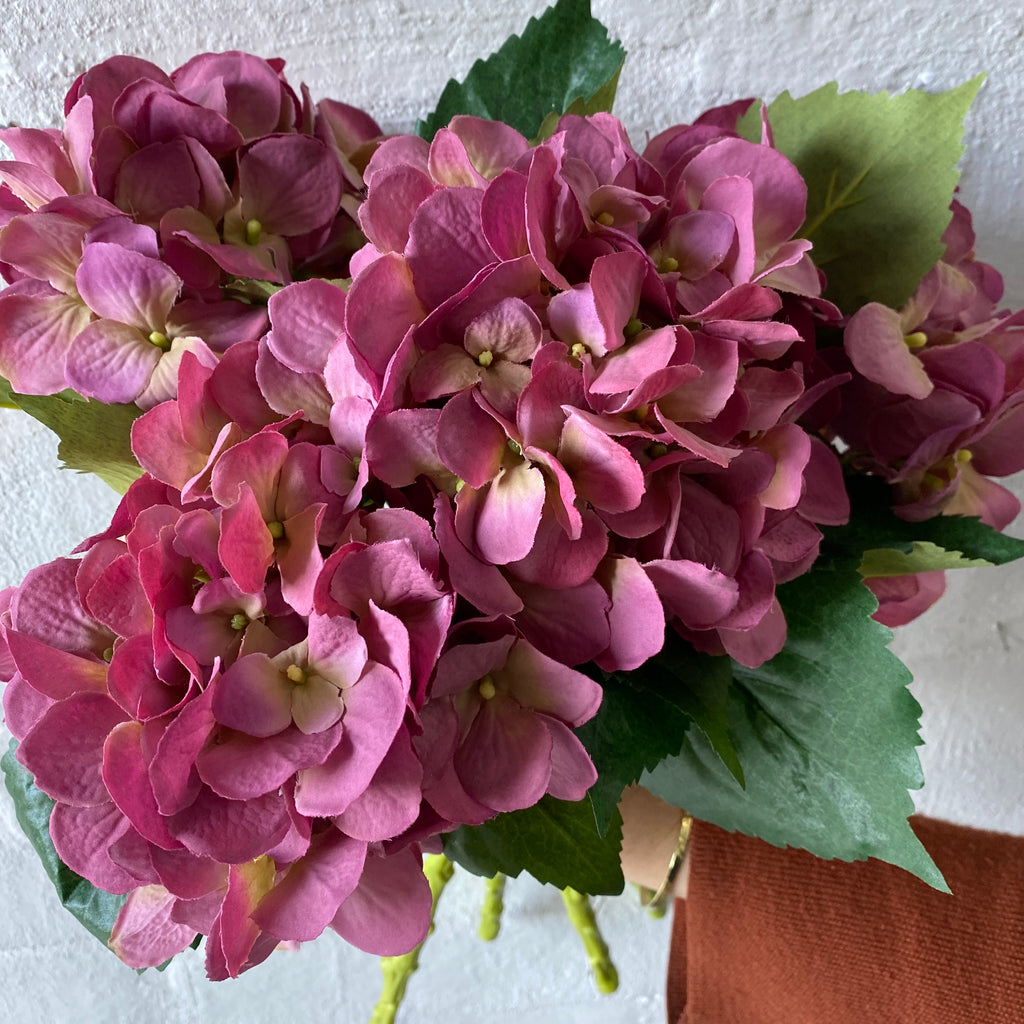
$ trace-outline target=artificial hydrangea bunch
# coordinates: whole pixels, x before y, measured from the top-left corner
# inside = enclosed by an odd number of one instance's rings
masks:
[[[49,829],[61,859],[100,889],[128,895],[110,944],[132,966],[157,965],[205,934],[209,977],[237,976],[283,942],[311,940],[330,926],[358,947],[389,956],[415,947],[429,928],[431,898],[420,860],[449,831],[553,798],[582,800],[597,774],[574,730],[598,711],[601,672],[632,672],[661,651],[667,626],[699,650],[755,668],[782,650],[787,628],[775,587],[809,571],[823,535],[850,515],[842,465],[886,477],[907,519],[965,510],[1001,529],[1017,506],[987,478],[1024,467],[1009,438],[1021,427],[1021,317],[996,311],[1001,282],[974,254],[968,215],[956,204],[945,256],[902,311],[869,304],[850,318],[821,296],[823,278],[800,231],[807,185],[765,131],[760,144],[739,137],[736,121],[750,103],[732,104],[660,134],[640,154],[612,115],[566,116],[536,145],[506,124],[458,115],[432,139],[381,135],[369,116],[341,104],[296,97],[275,63],[236,53],[200,56],[168,76],[142,61],[118,57],[87,72],[70,90],[64,132],[9,129],[2,135],[18,159],[2,166],[0,258],[10,286],[0,297],[0,371],[20,392],[51,394],[67,387],[104,402],[138,403],[132,450],[145,473],[127,492],[109,529],[2,594],[4,709],[22,763],[56,804]],[[938,594],[936,578],[896,577],[873,584],[891,621],[912,617]],[[269,282],[264,304],[250,282]]]

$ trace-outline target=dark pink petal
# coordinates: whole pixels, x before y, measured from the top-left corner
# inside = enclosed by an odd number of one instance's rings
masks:
[[[694,561],[660,559],[644,564],[645,573],[650,577],[666,607],[688,627],[698,629],[707,628],[716,624],[735,606],[738,599],[738,587],[735,580],[721,572]]]
[[[868,303],[859,309],[850,319],[844,332],[843,345],[854,366],[864,377],[896,394],[903,394],[920,399],[925,397],[933,390],[933,384],[920,359],[913,353],[904,340],[905,330],[900,314],[877,303]]]
[[[414,278],[416,293],[427,309],[435,308],[471,281],[478,272],[495,261],[495,256],[483,236],[480,221],[481,191],[475,188],[458,186],[435,192],[420,205],[411,221],[407,256]]]
[[[234,51],[225,53],[205,53],[192,58],[172,73],[171,77],[177,91],[188,100],[215,111],[232,123],[246,140],[277,131],[284,113],[284,92],[281,79],[268,62],[250,54]]]
[[[196,765],[202,779],[214,792],[228,799],[245,800],[276,791],[299,770],[321,763],[337,743],[341,731],[340,726],[307,736],[292,726],[273,736],[258,738],[238,732],[220,733],[217,742],[198,754]]]
[[[207,938],[207,974],[210,980],[224,980],[228,977],[234,977],[265,959],[276,945],[276,937],[262,936],[261,930],[251,917],[253,911],[260,901],[273,886],[275,879],[274,865],[267,857],[246,864],[230,865],[227,887],[220,910]]]
[[[65,388],[64,359],[79,333],[89,322],[91,316],[87,307],[73,298],[60,294],[42,295],[2,294],[0,298],[0,374],[10,382],[15,391],[25,394],[53,394]]]
[[[133,874],[111,859],[110,848],[131,830],[131,825],[114,803],[110,801],[87,807],[79,807],[57,802],[51,813],[49,829],[58,857],[72,870],[108,893],[127,893],[139,884]]]
[[[739,138],[724,138],[708,146],[688,163],[683,173],[684,186],[693,209],[700,205],[699,198],[711,183],[725,175],[742,175],[752,182],[754,202],[754,231],[759,252],[778,245],[792,237],[803,223],[806,205],[807,187],[796,168],[778,151],[768,146],[754,144]]]
[[[272,295],[269,301],[269,312],[273,329],[267,342],[275,357],[295,372],[304,373],[323,373],[331,348],[344,332],[346,293],[340,288],[323,280],[313,279],[292,284]]]
[[[20,673],[15,672],[7,681],[3,693],[3,705],[4,721],[7,729],[17,741],[21,741],[38,720],[55,702],[42,694],[24,680]]]
[[[759,494],[759,499],[766,508],[786,509],[795,507],[800,499],[803,486],[803,472],[810,458],[811,450],[810,438],[806,432],[795,424],[781,424],[763,433],[756,442],[757,447],[773,456],[776,462],[776,471],[770,484]]]
[[[479,405],[470,391],[464,391],[448,401],[442,410],[438,422],[437,452],[448,469],[472,488],[481,488],[499,474],[503,458],[507,453],[507,436],[503,427]]]
[[[523,707],[543,712],[573,726],[581,725],[595,714],[600,704],[602,693],[601,687],[588,677],[545,655],[523,640],[518,640],[511,648],[505,664],[493,674],[495,679]]]
[[[407,165],[400,165],[382,170],[373,176],[373,185],[359,211],[359,221],[366,236],[380,252],[404,253],[408,242],[410,224],[417,209],[436,189],[428,174],[419,168]]]
[[[18,670],[29,685],[52,700],[62,700],[77,692],[90,691],[103,694],[106,690],[107,665],[102,662],[67,653],[13,629],[7,629],[4,634],[10,653]]]
[[[526,639],[540,651],[566,665],[578,665],[594,659],[608,648],[610,638],[608,617],[609,599],[603,587],[595,579],[587,579],[581,584],[550,588],[516,582],[516,587],[525,608],[516,616],[516,623]]]
[[[227,866],[194,855],[183,849],[168,851],[155,846],[151,851],[151,859],[161,883],[176,896],[184,900],[195,900],[217,890],[223,890],[227,883],[228,870]]]
[[[138,722],[123,722],[110,732],[103,747],[103,781],[114,802],[143,838],[165,849],[177,849],[181,846],[168,831],[166,820],[159,812],[148,773],[148,767],[143,751],[143,724]]]
[[[401,834],[415,822],[420,812],[422,797],[423,768],[413,749],[408,730],[402,729],[396,735],[391,747],[366,789],[334,820],[338,828],[349,836],[369,842],[382,841]]]
[[[319,838],[303,858],[291,866],[285,876],[262,900],[252,916],[261,927],[280,939],[306,941],[317,938],[332,920],[342,903],[358,884],[366,855],[366,844],[332,829]]]
[[[261,592],[265,586],[266,574],[274,560],[274,541],[252,490],[248,484],[243,484],[239,500],[223,512],[221,520],[221,534],[218,546],[218,553],[222,564],[242,591],[253,594]]]
[[[131,404],[145,390],[163,354],[139,329],[113,320],[96,320],[89,324],[77,337],[69,352],[65,371],[68,384],[80,393],[105,403]]]
[[[42,717],[18,747],[18,759],[33,773],[37,787],[57,801],[78,806],[87,806],[107,802],[109,798],[101,773],[104,741],[112,729],[125,719],[124,712],[103,693],[78,693],[52,706]]]
[[[11,264],[29,277],[49,284],[58,292],[72,294],[75,274],[82,255],[83,240],[87,226],[71,218],[55,213],[41,211],[28,216],[19,216],[11,219],[0,235],[0,261]]]
[[[489,700],[484,700],[465,737],[455,754],[455,768],[468,793],[481,802],[497,811],[510,811],[533,806],[546,791],[551,776],[551,754],[553,742],[541,716],[520,706],[513,698],[500,694]]]
[[[529,244],[526,231],[526,197],[527,179],[525,175],[512,170],[505,170],[488,185],[483,197],[481,209],[482,230],[489,245],[501,260],[510,260],[529,254]]]
[[[255,653],[241,658],[228,668],[214,686],[212,709],[217,722],[255,737],[270,737],[292,724],[292,690],[294,685],[285,675],[285,670],[265,654]]]
[[[208,687],[200,696],[186,705],[163,733],[150,766],[150,776],[160,812],[165,815],[172,815],[188,806],[198,793],[201,783],[194,769],[195,760],[217,725],[211,709],[213,687]]]
[[[525,558],[532,550],[545,499],[545,482],[540,470],[521,459],[508,466],[503,467],[495,478],[480,491],[466,487],[457,495],[456,530],[461,539],[486,561],[498,566]]]
[[[186,948],[195,937],[195,928],[172,920],[172,912],[178,900],[161,886],[151,885],[135,889],[119,913],[108,941],[109,946],[121,960],[129,966],[139,969],[158,966]]]
[[[352,345],[363,357],[371,369],[382,377],[389,363],[409,329],[423,320],[426,311],[416,293],[412,270],[403,256],[387,253],[357,275],[348,291],[345,326]]]
[[[600,581],[610,594],[612,604],[608,614],[610,637],[608,650],[595,660],[604,671],[629,671],[637,668],[660,651],[664,643],[665,620],[663,607],[657,592],[650,578],[636,559],[618,555],[610,558],[601,566]]]
[[[289,825],[288,813],[282,798],[276,792],[245,801],[225,800],[204,787],[194,802],[187,808],[167,820],[171,833],[196,855],[231,864],[253,860],[273,848],[287,833]]]
[[[921,615],[944,594],[946,587],[946,573],[941,571],[936,571],[903,576],[864,579],[864,583],[878,599],[879,607],[871,617],[886,626],[893,628],[907,624]]]
[[[126,552],[110,562],[97,581],[88,591],[87,603],[94,616],[119,636],[128,637],[147,632],[152,628],[153,613],[139,579],[137,562],[133,556]]]
[[[356,889],[343,903],[330,923],[331,927],[348,942],[360,949],[378,956],[400,955],[411,950],[425,939],[430,926],[432,898],[429,885],[423,873],[419,853],[411,846],[387,856],[368,855]]]
[[[303,235],[329,223],[339,211],[343,185],[341,169],[333,153],[319,140],[305,135],[279,135],[265,138],[250,145],[239,159],[238,187],[241,197],[241,213],[243,220],[256,219],[265,232],[291,237]]]
[[[754,627],[738,630],[719,628],[718,634],[727,653],[742,665],[753,668],[758,667],[781,651],[785,642],[787,629],[784,615],[778,601],[773,599],[767,611]]]
[[[637,507],[644,492],[644,479],[642,469],[627,449],[605,433],[595,422],[596,418],[584,412],[574,410],[567,415],[559,443],[557,457],[572,478],[577,494],[598,509],[614,512],[624,512]]]
[[[295,800],[297,809],[306,816],[325,817],[341,814],[367,787],[390,748],[405,712],[407,690],[395,672],[376,664],[356,684],[344,691],[345,711],[342,721],[342,740],[322,764],[302,771],[296,786]]]
[[[121,209],[132,214],[142,223],[156,227],[167,212],[181,208],[199,208],[202,202],[201,183],[191,152],[185,140],[177,139],[172,141],[155,143],[137,151],[119,154],[116,181],[112,193],[104,192]],[[113,160],[109,162],[112,169],[117,164]]]
[[[597,779],[597,771],[587,751],[572,731],[560,722],[546,717],[544,722],[552,737],[551,776],[547,792],[557,799],[576,802],[583,799],[587,792]]]

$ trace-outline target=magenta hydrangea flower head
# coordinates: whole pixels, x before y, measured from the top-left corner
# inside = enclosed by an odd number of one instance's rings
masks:
[[[283,62],[231,52],[200,55],[169,75],[145,60],[115,56],[83,74],[68,91],[64,130],[5,129],[2,136],[17,158],[0,168],[5,203],[0,225],[0,264],[15,289],[3,296],[0,372],[25,394],[51,394],[69,387],[97,400],[150,406],[173,395],[177,365],[184,350],[200,351],[207,360],[235,341],[260,337],[267,320],[233,292],[238,278],[287,283],[300,266],[334,279],[346,276],[349,257],[359,243],[355,221],[362,185],[360,171],[381,129],[355,108],[333,103],[317,113],[308,100],[300,100],[283,76]]]
[[[1003,529],[1020,511],[1016,497],[988,477],[1009,475],[1024,468],[1024,458],[1018,446],[1006,442],[1022,421],[1024,399],[1018,366],[1024,336],[1022,315],[996,309],[1002,294],[1002,281],[994,269],[973,256],[974,236],[968,211],[954,200],[952,220],[944,236],[946,253],[899,312],[871,302],[851,316],[844,332],[844,349],[857,375],[847,388],[846,411],[835,427],[863,467],[893,482],[900,516],[917,521],[940,513],[978,516],[996,529]]]

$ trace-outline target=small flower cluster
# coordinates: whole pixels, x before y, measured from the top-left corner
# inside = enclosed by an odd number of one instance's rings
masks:
[[[178,362],[186,350],[210,362],[234,341],[258,338],[267,327],[265,312],[232,295],[239,278],[284,283],[300,272],[343,278],[359,235],[354,218],[361,183],[359,150],[381,130],[365,113],[328,99],[314,105],[305,89],[300,100],[282,76],[283,63],[234,52],[198,56],[168,75],[145,60],[116,56],[85,72],[67,93],[64,130],[6,128],[0,137],[17,158],[0,166],[0,267],[9,286],[0,297],[0,373],[21,393],[46,395],[68,388],[104,402],[150,406],[173,396]]]
[[[1024,311],[999,310],[1004,285],[996,269],[974,257],[975,238],[969,212],[955,200],[952,219],[943,237],[945,254],[898,312],[875,302],[863,306],[845,323],[842,360],[852,379],[842,389],[843,405],[829,427],[849,448],[848,460],[855,470],[880,476],[892,484],[896,513],[909,521],[921,521],[939,514],[973,516],[1002,531],[1021,510],[1017,497],[989,477],[1003,477],[1024,470],[1024,449],[1019,442],[1024,422]],[[902,625],[926,610],[944,591],[944,573],[935,572],[868,583],[884,605],[879,618],[889,625]]]
[[[14,284],[0,300],[0,369],[22,391],[63,389],[147,407],[131,437],[144,476],[129,489],[109,529],[0,596],[5,711],[22,763],[56,804],[49,827],[60,857],[99,888],[129,895],[110,943],[133,966],[156,965],[204,933],[210,978],[237,976],[283,942],[312,940],[328,926],[370,952],[400,954],[425,937],[432,903],[420,860],[450,830],[553,798],[581,800],[597,775],[574,730],[597,713],[602,690],[588,673],[633,671],[660,653],[669,627],[700,650],[756,667],[782,650],[787,630],[775,587],[806,572],[818,556],[822,526],[844,524],[850,509],[834,439],[851,448],[850,462],[893,480],[907,515],[957,509],[979,488],[961,452],[968,443],[983,473],[1019,468],[1002,440],[1017,422],[1016,320],[993,315],[993,276],[970,256],[963,213],[947,233],[948,253],[902,314],[867,306],[846,325],[846,349],[818,344],[843,323],[798,232],[805,218],[806,184],[784,155],[737,135],[742,102],[663,132],[639,154],[612,115],[567,116],[536,146],[504,124],[458,116],[430,142],[402,135],[361,150],[378,129],[350,107],[296,100],[275,66],[236,54],[198,58],[169,77],[123,58],[89,71],[72,90],[65,133],[7,133],[22,162],[6,166],[0,255]],[[230,298],[239,277],[278,284],[265,309]],[[938,462],[949,469],[938,490],[927,483]],[[365,245],[349,244],[355,216]]]

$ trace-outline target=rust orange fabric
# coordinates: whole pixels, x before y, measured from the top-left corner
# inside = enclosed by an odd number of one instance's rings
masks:
[[[877,861],[848,863],[821,861],[801,851],[785,850],[699,822],[693,830],[688,899],[676,903],[668,978],[668,1017],[670,1024],[1022,1024],[1024,1020],[1024,839],[917,817],[910,822],[944,874],[955,895],[940,894],[903,871]]]

